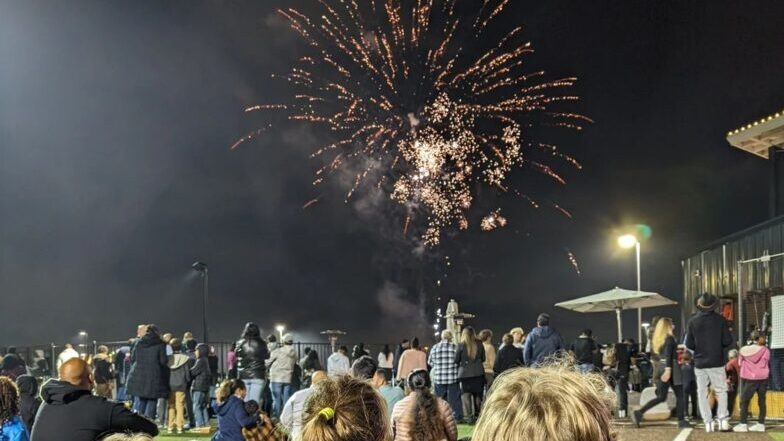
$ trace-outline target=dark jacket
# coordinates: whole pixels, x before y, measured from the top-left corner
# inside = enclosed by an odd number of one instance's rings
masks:
[[[123,404],[109,401],[101,397],[93,396],[90,391],[79,389],[68,383],[52,379],[43,386],[41,394],[44,402],[39,411],[33,427],[31,441],[93,441],[109,433],[126,432],[143,432],[155,437],[159,433],[155,423],[128,410]]]
[[[462,379],[480,377],[484,377],[484,368],[482,365],[485,360],[485,352],[483,344],[478,340],[474,340],[477,347],[475,356],[472,361],[469,357],[468,352],[465,344],[460,343],[457,347],[454,360],[458,367],[458,379]]]
[[[20,403],[19,414],[29,433],[32,429],[35,418],[39,408],[42,402],[38,395],[38,382],[35,377],[28,375],[20,375],[16,381],[18,386],[20,398]]]
[[[690,319],[687,326],[685,343],[686,347],[694,352],[694,368],[701,369],[724,367],[725,363],[724,356],[724,349],[728,347],[734,342],[726,320],[720,315],[713,311],[700,311]]]
[[[176,391],[183,392],[188,390],[188,386],[191,381],[191,376],[188,356],[180,353],[175,353],[169,357],[169,367],[170,371],[169,380],[170,391]]]
[[[208,392],[212,383],[212,373],[210,369],[206,351],[199,350],[199,356],[190,371],[190,375],[192,380],[191,390],[195,391],[204,392]]]
[[[110,383],[114,378],[113,366],[111,362],[106,354],[97,354],[94,359],[94,376],[96,384],[103,384]]]
[[[269,357],[267,346],[260,337],[250,337],[247,339],[242,339],[236,342],[237,365],[238,373],[240,379],[266,379],[266,369],[265,362]]]
[[[678,362],[677,344],[673,336],[668,336],[665,341],[662,348],[658,348],[659,366],[657,374],[657,378],[661,376],[665,368],[671,368],[671,378],[670,382],[674,385],[682,385],[683,381],[681,368]]]
[[[156,398],[166,398],[169,394],[169,380],[168,357],[166,353],[166,345],[155,332],[148,331],[134,346],[131,352],[131,360],[132,364],[127,381],[127,393],[135,397],[151,399]]]
[[[517,367],[524,366],[523,350],[513,345],[504,345],[497,353],[493,368],[494,374],[499,375],[509,369]]]
[[[571,344],[570,349],[574,354],[575,359],[578,364],[594,364],[594,355],[597,350],[597,346],[594,340],[590,337],[584,336],[580,336]]]
[[[233,395],[221,404],[213,403],[213,409],[218,417],[218,429],[211,441],[245,441],[242,431],[242,427],[248,427],[257,425],[259,418],[259,414],[247,415],[243,401]]]
[[[127,381],[127,377],[131,366],[129,354],[130,350],[129,346],[122,346],[115,355],[114,362],[114,371],[117,387],[124,387]]]
[[[27,373],[27,368],[25,362],[20,356],[14,353],[9,353],[2,357],[2,365],[0,368],[0,375],[6,376],[15,381],[16,378]]]
[[[524,346],[524,357],[526,365],[533,366],[541,364],[546,358],[557,354],[563,350],[563,343],[560,334],[554,329],[548,326],[540,326],[533,329],[527,336]]]
[[[624,343],[615,343],[616,364],[617,374],[622,377],[626,377],[628,378],[631,367],[631,363],[632,353],[630,348],[628,344]]]

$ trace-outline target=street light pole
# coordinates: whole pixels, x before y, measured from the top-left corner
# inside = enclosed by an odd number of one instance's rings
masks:
[[[192,263],[192,268],[201,275],[203,283],[203,306],[202,310],[203,340],[204,344],[208,342],[208,324],[207,320],[208,300],[209,279],[208,270],[208,265],[200,261]]]
[[[640,252],[641,246],[639,240],[636,241],[636,264],[637,286],[637,290],[639,294],[641,291],[641,261]],[[639,346],[642,344],[642,308],[638,308],[638,338],[637,342]]]

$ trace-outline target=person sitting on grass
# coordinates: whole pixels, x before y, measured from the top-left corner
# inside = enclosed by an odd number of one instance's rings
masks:
[[[28,431],[19,415],[19,394],[16,383],[10,377],[0,376],[0,439],[4,441],[29,441]]]
[[[751,335],[752,344],[745,346],[739,351],[740,379],[741,383],[740,424],[733,428],[733,432],[765,432],[766,406],[766,395],[769,373],[770,350],[766,346],[766,336],[758,331],[754,331]],[[755,392],[757,393],[759,410],[758,423],[750,427],[747,426],[749,404]]]
[[[134,432],[143,432],[155,437],[158,433],[157,426],[151,421],[130,411],[122,404],[92,395],[93,382],[91,369],[84,360],[73,358],[64,362],[59,369],[59,380],[49,380],[42,388],[41,395],[43,401],[33,426],[31,439],[35,441],[93,441],[100,436],[113,433]]]
[[[244,400],[246,396],[246,387],[243,380],[229,380],[222,383],[216,394],[216,402],[212,407],[218,417],[218,428],[217,433],[213,436],[212,441],[246,441],[241,430],[245,427],[257,426],[261,416],[257,413],[250,415],[245,411]]]
[[[395,441],[456,441],[458,433],[452,410],[447,402],[431,393],[431,381],[426,369],[416,369],[411,372],[407,379],[407,386],[411,393],[405,398],[397,403],[392,412],[392,432]]]
[[[383,399],[369,382],[356,379],[349,376],[331,376],[315,385],[313,394],[307,401],[303,419],[303,427],[297,441],[389,441],[390,430]]]
[[[484,404],[471,441],[613,441],[617,438],[611,427],[611,406],[614,398],[602,376],[595,374],[582,374],[564,365],[540,365],[538,369],[519,368],[508,370],[495,379]]]

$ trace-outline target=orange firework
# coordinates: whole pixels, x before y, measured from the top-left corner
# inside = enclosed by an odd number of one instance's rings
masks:
[[[444,227],[468,228],[468,213],[474,201],[477,183],[506,191],[508,175],[517,168],[530,168],[564,184],[563,176],[536,156],[555,157],[576,168],[581,166],[574,159],[558,151],[554,145],[530,139],[533,126],[552,126],[578,130],[589,118],[561,108],[579,99],[565,90],[575,84],[575,77],[547,80],[543,71],[529,71],[523,67],[534,48],[522,38],[522,28],[496,29],[510,4],[510,0],[362,0],[316,0],[307,14],[291,8],[278,11],[309,46],[309,52],[284,77],[294,90],[290,104],[256,104],[245,111],[285,111],[289,119],[323,127],[333,138],[329,144],[315,148],[313,156],[326,158],[313,184],[322,183],[324,176],[350,164],[367,164],[354,177],[347,201],[368,178],[394,201],[407,207],[404,235],[415,222],[421,225],[421,237],[428,245],[438,245]],[[270,129],[266,126],[239,139],[234,148]],[[493,230],[507,222],[496,210]],[[466,50],[460,42],[469,41],[481,49]],[[495,41],[489,35],[504,35]],[[507,22],[518,22],[512,16]]]

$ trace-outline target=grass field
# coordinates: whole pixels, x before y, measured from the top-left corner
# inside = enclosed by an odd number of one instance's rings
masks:
[[[209,441],[211,436],[198,436],[194,434],[189,434],[187,433],[179,435],[166,435],[166,431],[162,431],[161,435],[155,438],[156,440],[165,441]],[[462,438],[471,435],[473,427],[466,425],[458,425],[458,431],[459,435],[458,438]],[[780,441],[784,441],[783,437]]]

